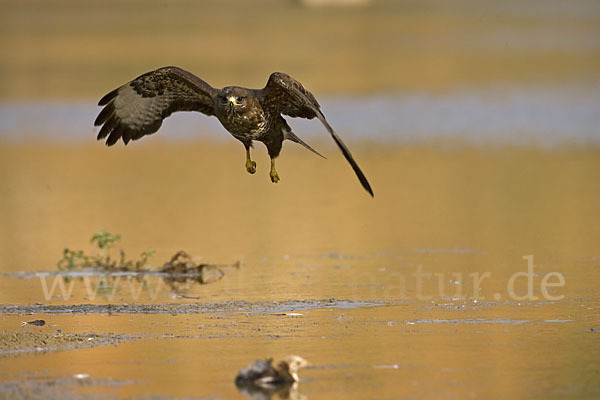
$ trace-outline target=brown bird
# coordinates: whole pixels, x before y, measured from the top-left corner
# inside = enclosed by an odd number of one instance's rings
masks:
[[[318,118],[328,131],[357,176],[366,191],[373,197],[371,186],[347,147],[326,120],[315,97],[299,82],[287,74],[276,72],[271,74],[264,89],[250,89],[232,85],[218,90],[193,74],[178,67],[169,66],[161,68],[144,74],[105,95],[97,104],[104,106],[93,125],[102,126],[97,136],[98,140],[106,138],[106,145],[111,146],[121,139],[125,144],[157,131],[165,118],[178,111],[198,111],[210,116],[216,116],[227,131],[244,144],[246,151],[246,170],[253,175],[256,170],[256,163],[251,159],[250,152],[253,141],[260,141],[266,145],[271,160],[270,179],[276,184],[280,179],[275,167],[275,159],[280,153],[283,141],[287,139],[300,144],[316,154],[320,154],[294,134],[282,115],[311,119]]]
[[[235,380],[236,385],[241,386],[249,385],[266,388],[280,386],[290,385],[299,381],[298,373],[299,369],[304,368],[310,364],[300,356],[293,355],[289,355],[279,362],[276,367],[272,367],[272,359],[262,360],[258,360],[239,372]]]

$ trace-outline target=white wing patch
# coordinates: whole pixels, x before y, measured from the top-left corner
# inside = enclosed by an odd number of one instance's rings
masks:
[[[104,107],[94,122],[94,126],[102,126],[97,136],[98,140],[106,138],[106,145],[111,146],[121,138],[126,145],[130,140],[135,140],[158,131],[164,118],[178,111],[198,111],[208,115],[214,115],[214,107],[212,98],[216,90],[196,76],[186,71],[176,67],[163,67],[142,75],[128,83],[108,93],[100,99],[98,105]]]
[[[134,90],[132,86],[128,84],[120,88],[117,96],[114,101],[115,112],[117,116],[126,126],[134,129],[138,129],[144,126],[148,122],[154,121],[161,118],[160,107],[154,105],[159,96],[144,98]]]
[[[293,140],[291,134],[290,136],[291,130],[291,129],[285,126],[282,127],[282,131],[284,139],[285,140]]]

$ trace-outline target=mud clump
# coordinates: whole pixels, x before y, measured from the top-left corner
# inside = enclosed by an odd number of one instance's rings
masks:
[[[45,325],[47,321],[39,319],[38,320],[28,321],[28,322],[26,321],[22,322],[22,326],[29,325],[41,327]]]
[[[88,348],[113,344],[117,344],[127,340],[132,340],[135,338],[123,335],[86,333],[88,334],[64,333],[60,332],[52,333],[18,332],[2,332],[0,335],[0,356],[14,355],[28,353],[69,350],[74,349]]]
[[[84,387],[111,387],[134,384],[136,382],[129,380],[99,379],[95,379],[88,376],[82,378],[78,375],[68,376],[45,379],[26,379],[0,382],[0,399],[23,400],[66,400],[75,399],[80,400],[85,399],[96,400],[105,398],[104,396],[100,396],[96,393],[89,393],[83,392],[77,389]]]
[[[169,275],[173,281],[182,282],[190,278],[194,278],[200,283],[206,283],[212,279],[220,279],[225,273],[216,265],[204,263],[196,263],[188,253],[184,251],[179,251],[167,262],[162,267],[161,272]]]
[[[184,251],[178,251],[171,259],[165,263],[160,271],[165,274],[164,281],[176,293],[184,297],[186,292],[191,288],[185,283],[191,282],[201,284],[206,284],[215,282],[224,277],[225,273],[218,265],[203,263],[196,263],[188,253]]]

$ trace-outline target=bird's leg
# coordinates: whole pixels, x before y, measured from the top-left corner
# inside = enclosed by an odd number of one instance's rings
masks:
[[[277,183],[280,179],[278,174],[275,168],[275,159],[273,158],[271,158],[271,165],[270,176],[271,180],[273,183]]]
[[[251,160],[250,151],[250,147],[249,145],[245,145],[246,149],[246,168],[247,170],[250,174],[254,174],[256,171],[256,162],[255,162]]]

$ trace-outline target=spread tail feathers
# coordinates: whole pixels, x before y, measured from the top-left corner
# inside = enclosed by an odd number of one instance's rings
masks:
[[[325,157],[297,136],[296,136],[291,130],[286,132],[286,138],[305,147],[305,148],[309,150],[315,154],[325,159],[327,157]]]

